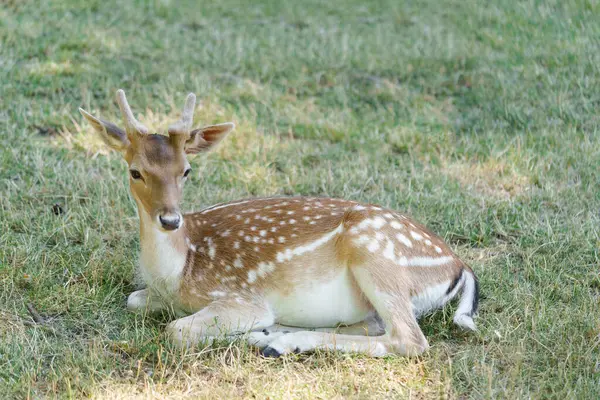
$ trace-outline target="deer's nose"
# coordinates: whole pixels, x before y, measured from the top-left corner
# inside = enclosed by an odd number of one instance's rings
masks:
[[[178,229],[181,225],[182,219],[179,213],[167,213],[159,215],[159,220],[161,224],[162,228],[169,231]]]

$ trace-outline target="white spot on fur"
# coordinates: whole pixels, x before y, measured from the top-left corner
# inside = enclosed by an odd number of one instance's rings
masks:
[[[281,243],[285,243],[286,240],[284,236],[280,236],[279,238],[278,236],[278,242]]]
[[[240,269],[244,267],[242,261],[240,257],[238,256],[235,260],[233,264],[234,267]]]
[[[384,257],[391,260],[395,260],[394,245],[392,241],[388,239],[387,238],[386,247],[383,253]]]
[[[260,236],[265,237],[266,237],[267,231],[265,230],[261,230],[259,233]]]
[[[291,219],[287,222],[289,222],[289,224],[295,224],[296,222],[296,220],[295,219]]]
[[[234,250],[235,249],[239,249],[240,247],[240,243],[239,241],[235,241],[233,245]]]
[[[442,253],[442,249],[438,246],[435,246],[435,250],[436,252],[441,254]]]
[[[251,270],[249,271],[248,272],[248,277],[247,282],[251,284],[255,282],[257,278],[257,273],[255,270]]]
[[[375,238],[378,240],[383,240],[385,236],[384,234],[378,231],[375,234]]]
[[[409,248],[413,246],[412,242],[404,235],[400,233],[399,232],[396,236],[396,238],[399,242],[403,244],[407,247],[409,247]]]
[[[366,210],[366,207],[365,207],[361,205],[357,205],[352,209],[356,211],[361,211]]]
[[[372,227],[376,229],[379,229],[385,225],[386,223],[385,219],[381,217],[378,216],[372,219],[368,218],[363,220],[359,223],[357,227],[359,230],[363,230],[369,228],[367,227]]]
[[[400,223],[396,221],[391,221],[390,223],[391,227],[397,230],[401,230],[403,227],[404,226]]]
[[[216,253],[216,246],[213,242],[212,238],[208,238],[208,254],[212,261],[213,260],[214,260]]]
[[[408,258],[405,256],[400,256],[395,262],[401,266],[408,266],[409,262],[408,263]]]
[[[259,262],[257,272],[258,276],[263,277],[267,274],[273,272],[275,269],[275,264],[272,262]]]
[[[412,237],[414,239],[418,241],[419,241],[423,239],[423,236],[420,234],[414,231],[411,231],[410,234]]]
[[[374,239],[370,241],[367,247],[367,248],[370,252],[374,252],[378,250],[380,246],[378,241],[375,239]]]
[[[426,238],[425,243],[427,246],[431,246],[432,244],[431,240],[427,239]]]
[[[218,291],[212,291],[208,294],[213,298],[221,298],[226,296],[227,294],[226,292]]]

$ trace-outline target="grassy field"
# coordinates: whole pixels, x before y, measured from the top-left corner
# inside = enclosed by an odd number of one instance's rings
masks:
[[[346,1],[175,2],[57,1],[40,2],[0,0],[0,398],[187,398],[521,398],[600,399],[600,316],[599,237],[600,211],[600,4],[597,0],[501,1]],[[480,277],[482,296],[478,334],[464,333],[451,324],[453,306],[420,321],[432,347],[423,357],[372,359],[360,356],[320,353],[265,360],[243,343],[223,344],[194,353],[173,350],[162,333],[169,316],[140,317],[125,312],[125,298],[136,286],[135,267],[139,242],[136,209],[128,194],[126,168],[118,155],[105,150],[76,110],[79,105],[107,118],[120,119],[113,92],[123,87],[140,119],[160,132],[178,115],[186,92],[194,91],[202,101],[196,113],[197,125],[234,120],[238,128],[216,153],[192,160],[194,175],[187,186],[185,210],[196,210],[213,203],[248,196],[282,194],[326,195],[382,204],[411,214],[447,239]]]

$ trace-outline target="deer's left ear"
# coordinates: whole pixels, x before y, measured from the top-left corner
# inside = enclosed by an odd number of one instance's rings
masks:
[[[202,152],[206,152],[212,149],[233,130],[235,126],[234,123],[229,122],[220,124],[208,126],[193,130],[190,134],[190,138],[186,142],[184,147],[186,154],[196,154]]]

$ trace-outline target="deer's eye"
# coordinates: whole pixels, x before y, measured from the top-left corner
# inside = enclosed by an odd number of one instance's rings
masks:
[[[187,168],[189,169],[186,169],[183,175],[183,177],[187,177],[191,171],[191,168]]]
[[[142,176],[140,172],[136,170],[130,170],[130,174],[132,178],[132,179],[137,180],[142,178]]]

